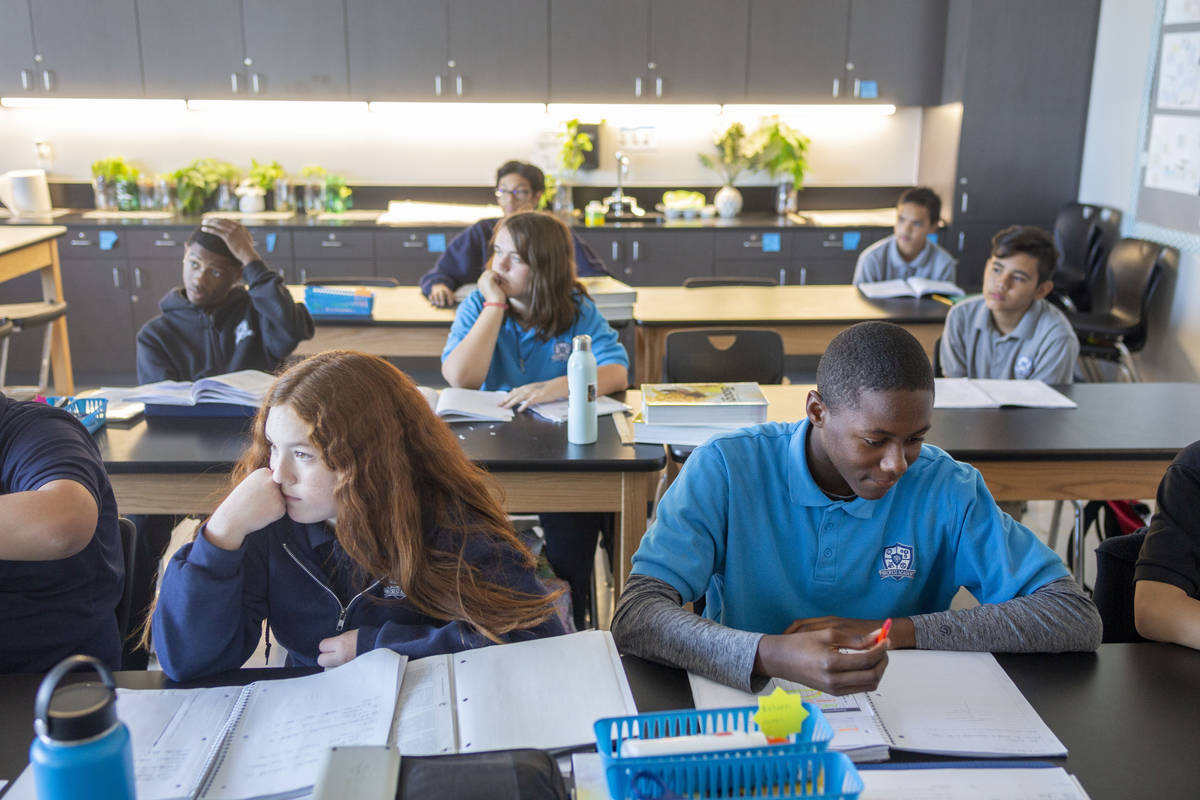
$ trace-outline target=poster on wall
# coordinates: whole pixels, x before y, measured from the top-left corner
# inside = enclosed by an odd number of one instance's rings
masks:
[[[1167,0],[1164,12],[1163,25],[1186,24],[1200,22],[1200,0]]]
[[[1144,186],[1195,196],[1200,195],[1200,117],[1183,117],[1171,115],[1155,114],[1152,121]]]
[[[1162,51],[1159,72],[1157,105],[1160,109],[1200,111],[1200,32],[1164,34],[1162,38]]]

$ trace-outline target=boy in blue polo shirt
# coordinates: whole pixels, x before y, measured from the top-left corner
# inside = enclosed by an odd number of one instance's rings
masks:
[[[0,637],[0,672],[46,672],[66,656],[79,653],[97,657],[112,669],[120,669],[120,649],[116,611],[122,595],[124,570],[115,499],[98,450],[88,431],[68,413],[39,403],[14,401],[0,394]]]
[[[818,365],[817,389],[808,395],[806,419],[794,424],[768,423],[714,438],[693,452],[680,476],[661,501],[656,519],[634,556],[632,572],[611,627],[621,650],[686,669],[739,688],[751,689],[767,677],[782,677],[837,694],[874,689],[884,672],[888,647],[1004,651],[1094,650],[1100,642],[1100,616],[1057,557],[1028,530],[998,510],[979,472],[923,441],[929,429],[933,405],[933,372],[920,344],[902,328],[878,321],[851,326],[832,341]],[[983,605],[950,612],[950,601],[965,586]],[[707,601],[703,619],[680,607],[703,596]],[[874,643],[883,619],[895,619],[889,639]]]

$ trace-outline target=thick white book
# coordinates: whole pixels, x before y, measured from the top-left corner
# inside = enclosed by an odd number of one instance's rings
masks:
[[[767,416],[768,402],[757,382],[663,383],[642,385],[642,418],[645,423],[694,424],[744,425],[764,422]]]
[[[970,408],[1030,407],[1041,408],[1078,408],[1076,403],[1040,380],[973,379],[969,378],[935,378],[935,409]]]
[[[830,749],[846,752],[853,760],[875,760],[879,744],[895,749],[921,753],[975,757],[1066,757],[1067,749],[1043,721],[990,653],[916,650],[890,651],[888,666],[876,691],[835,697],[790,681],[772,679],[760,694],[768,694],[778,685],[789,691],[797,691],[821,707],[836,732]],[[712,708],[753,704],[756,696],[689,674],[696,708]],[[871,752],[872,758],[862,757],[862,752]]]
[[[950,296],[961,296],[965,294],[964,290],[952,282],[935,280],[915,276],[903,279],[895,279],[859,284],[858,288],[865,297],[872,299],[880,299],[904,297],[918,297],[935,294]]]
[[[242,370],[235,372],[204,378],[194,382],[180,381],[164,381],[141,385],[124,397],[126,401],[160,405],[194,406],[205,403],[219,403],[260,407],[275,376],[265,372],[254,370]]]
[[[649,444],[663,444],[679,446],[699,446],[715,435],[736,431],[745,426],[737,424],[727,425],[710,424],[706,425],[672,424],[650,424],[645,422],[639,413],[633,419],[633,433],[635,442]]]
[[[401,688],[393,738],[402,755],[429,755],[476,752],[529,747],[550,750],[574,748],[594,741],[593,723],[600,718],[638,713],[614,642],[609,631],[591,631],[477,649],[409,661]]]
[[[447,422],[477,421],[486,422],[506,422],[514,419],[513,409],[501,407],[500,403],[508,393],[504,391],[486,391],[452,387],[438,390],[423,386],[419,388],[437,415]]]
[[[253,800],[309,796],[326,753],[333,746],[388,744],[406,657],[384,648],[369,652],[340,667],[304,677],[256,682],[249,685],[200,689],[118,690],[117,714],[131,732],[138,800]],[[25,770],[5,797],[34,799],[36,794],[31,768]]]

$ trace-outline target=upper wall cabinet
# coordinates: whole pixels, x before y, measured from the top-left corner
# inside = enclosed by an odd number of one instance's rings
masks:
[[[890,102],[899,105],[933,105],[940,101],[948,0],[750,0],[747,99],[752,102],[787,103],[823,103],[843,101]]]
[[[202,4],[189,0],[137,0],[147,96],[222,99],[344,99],[348,97],[344,20],[341,5],[317,0],[208,0]]]
[[[483,3],[466,0],[346,0],[351,94],[357,99],[380,100],[437,100],[543,102],[547,97],[548,67],[547,20],[549,0],[493,0]]]
[[[556,102],[613,102],[708,103],[740,101],[745,93],[746,4],[718,0],[613,0],[604,4],[582,0],[553,0],[551,7],[551,38],[550,99]]]
[[[91,0],[83,4],[74,0],[33,0],[29,3],[5,0],[0,5],[0,50],[0,64],[5,72],[0,78],[0,89],[21,94],[63,97],[110,97],[115,95],[136,97],[143,95],[134,0]]]

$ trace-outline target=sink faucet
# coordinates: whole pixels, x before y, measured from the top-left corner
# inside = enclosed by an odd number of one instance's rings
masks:
[[[618,149],[615,153],[617,166],[616,177],[616,187],[613,193],[607,200],[607,213],[612,216],[627,215],[632,212],[631,203],[625,200],[623,193],[623,178],[627,176],[630,163],[629,157]]]

